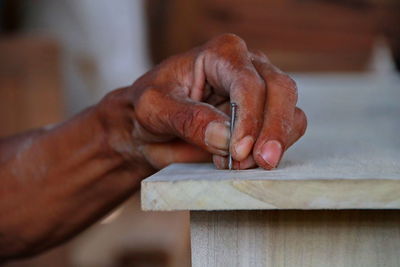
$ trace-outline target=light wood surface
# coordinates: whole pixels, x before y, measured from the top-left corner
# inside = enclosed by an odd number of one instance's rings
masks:
[[[358,173],[349,173],[348,178],[336,178],[335,173],[321,175],[320,172],[298,173],[284,169],[270,172],[259,170],[233,171],[216,171],[212,165],[196,164],[176,164],[166,169],[142,184],[142,208],[149,210],[215,210],[290,209],[400,209],[400,184],[399,173],[394,170],[385,174],[367,173],[363,176]]]
[[[238,171],[216,170],[212,165],[196,164],[180,164],[170,166],[142,182],[142,208],[146,210],[222,210],[257,209],[400,209],[400,80],[398,76],[384,76],[376,75],[336,75],[315,76],[308,79],[302,76],[296,77],[299,87],[300,106],[304,109],[309,119],[309,126],[306,135],[287,152],[279,168],[273,171],[255,170]]]
[[[219,267],[223,266],[264,267],[288,266],[329,267],[377,267],[381,266],[390,267],[400,267],[400,213],[396,211],[229,211],[209,212],[193,211],[191,215],[192,261],[192,267]]]
[[[287,152],[279,169],[270,172],[261,170],[237,171],[217,171],[210,165],[172,165],[142,182],[142,208],[152,210],[168,210],[191,209],[192,266],[256,266],[358,267],[373,266],[400,267],[400,212],[392,209],[400,209],[400,76],[371,75],[326,75],[309,77],[299,76],[295,77],[299,85],[300,105],[305,111],[309,119],[309,128],[305,137]],[[261,211],[252,209],[337,209],[333,210],[265,210]],[[378,210],[339,210],[350,209],[382,209]],[[235,211],[217,211],[230,209]]]

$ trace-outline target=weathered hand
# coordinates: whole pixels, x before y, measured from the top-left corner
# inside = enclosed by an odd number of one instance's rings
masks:
[[[171,57],[144,75],[127,89],[123,89],[123,95],[127,95],[134,103],[135,117],[134,138],[139,150],[148,162],[155,168],[161,168],[173,162],[194,162],[210,160],[212,153],[214,164],[219,168],[226,168],[229,143],[229,102],[236,102],[238,106],[237,118],[231,144],[231,149],[234,160],[234,169],[252,168],[257,165],[266,169],[271,169],[277,166],[285,150],[304,134],[307,122],[303,111],[296,107],[297,97],[296,83],[287,75],[271,64],[264,54],[249,51],[244,41],[236,35],[225,34],[211,40],[204,45],[186,53]]]
[[[226,168],[229,142],[229,117],[226,113],[230,101],[238,103],[238,114],[231,143],[235,169],[243,169],[258,166],[268,169],[276,167],[284,151],[304,134],[306,127],[306,118],[303,112],[295,107],[297,98],[296,85],[288,76],[269,63],[268,59],[260,53],[249,52],[243,40],[233,34],[225,34],[210,41],[203,46],[168,59],[138,79],[132,86],[113,91],[98,104],[89,108],[70,119],[50,129],[40,129],[0,140],[0,173],[2,185],[0,189],[0,215],[5,214],[0,221],[0,260],[35,254],[66,240],[97,220],[136,191],[143,179],[171,162],[195,162],[213,159],[217,168]]]

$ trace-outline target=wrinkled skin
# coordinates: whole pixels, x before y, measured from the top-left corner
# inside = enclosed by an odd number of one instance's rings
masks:
[[[99,104],[89,108],[71,119],[51,129],[40,129],[0,140],[0,259],[9,259],[35,254],[60,243],[73,236],[100,218],[138,189],[141,180],[161,168],[173,162],[203,162],[212,160],[217,168],[227,168],[227,155],[230,147],[234,160],[234,169],[245,169],[259,166],[267,170],[277,167],[284,152],[305,133],[306,118],[303,112],[296,107],[297,95],[296,85],[293,80],[270,63],[264,54],[249,51],[244,41],[235,35],[225,34],[211,40],[207,43],[186,53],[171,57],[142,76],[131,86],[110,92]],[[239,108],[233,135],[229,143],[229,101],[236,102]]]

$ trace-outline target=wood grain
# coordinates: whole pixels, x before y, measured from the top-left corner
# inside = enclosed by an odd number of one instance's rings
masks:
[[[376,267],[380,266],[393,267],[400,266],[400,213],[396,211],[234,211],[202,212],[196,211],[191,213],[192,259],[192,267],[209,266],[247,266],[251,267],[286,266],[332,267],[336,266],[345,267],[367,266]]]
[[[308,173],[296,173],[295,171],[279,170],[268,172],[261,170],[231,171],[216,171],[212,165],[196,164],[174,164],[153,177],[142,183],[142,207],[146,210],[208,210],[271,209],[400,209],[400,173],[389,172],[377,179],[370,179],[374,173],[350,177],[360,173],[350,173],[346,179],[327,173],[322,174],[317,171]]]

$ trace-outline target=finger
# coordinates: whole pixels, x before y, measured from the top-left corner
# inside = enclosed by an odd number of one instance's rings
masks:
[[[239,162],[235,161],[233,164],[233,168],[239,170],[243,170],[253,168],[257,166],[257,165],[252,155],[253,154],[249,154],[249,156],[245,159]]]
[[[154,168],[159,169],[163,168],[167,166],[172,163],[187,162],[211,162],[211,154],[204,150],[200,149],[200,148],[179,140],[171,142],[165,143],[154,143],[145,145],[142,150],[143,154],[147,160]]]
[[[296,85],[292,79],[264,59],[257,56],[253,62],[256,68],[265,81],[267,89],[267,97],[265,105],[264,122],[255,146],[253,152],[254,158],[258,165],[266,169],[271,169],[277,166],[284,152],[288,147],[290,135],[294,121],[294,116],[297,99],[297,89]]]
[[[212,155],[212,159],[214,164],[217,169],[227,169],[228,167],[228,158],[223,156],[216,155]]]
[[[295,111],[293,127],[287,142],[287,147],[286,149],[290,147],[292,145],[299,139],[303,136],[306,130],[307,126],[307,119],[304,112],[299,108],[296,107]]]
[[[231,141],[231,150],[233,158],[237,161],[242,161],[250,154],[262,124],[263,111],[265,95],[265,86],[264,82],[252,64],[246,45],[243,40],[236,36],[231,34],[225,34],[213,40],[206,45],[205,55],[203,61],[207,80],[217,93],[230,96],[231,102],[235,102],[238,106],[235,126]]]
[[[265,95],[265,84],[260,82],[260,77],[257,75],[249,73],[242,73],[241,77],[239,76],[237,81],[232,85],[231,92],[231,102],[236,103],[237,105],[237,110],[235,123],[231,141],[231,145],[232,157],[237,161],[241,161],[247,158],[253,148],[254,143],[258,136],[262,124],[263,110]],[[245,78],[246,74],[249,76]]]
[[[233,162],[233,169],[237,170],[241,170],[253,168],[257,166],[252,155],[250,154],[247,158],[240,162],[236,161]],[[219,156],[217,155],[213,155],[213,162],[217,169],[227,169],[228,167],[228,157]]]
[[[228,150],[230,133],[229,130],[229,119],[227,115],[209,104],[194,101],[188,98],[180,98],[169,95],[155,89],[148,89],[142,96],[136,107],[136,115],[140,125],[144,127],[149,132],[155,135],[179,137],[189,143],[196,145],[205,150],[211,153],[219,155],[228,155]]]
[[[227,102],[224,102],[217,106],[215,107],[224,113],[228,115],[230,114],[230,105],[229,101],[225,101]]]

